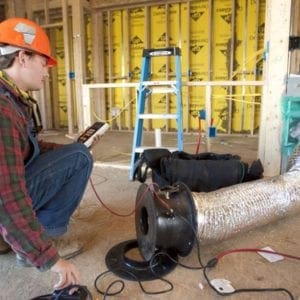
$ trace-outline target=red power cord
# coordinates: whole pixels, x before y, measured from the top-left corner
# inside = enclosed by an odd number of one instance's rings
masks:
[[[121,214],[117,212],[114,211],[105,204],[100,197],[97,192],[93,183],[92,179],[90,177],[90,183],[93,190],[98,200],[103,206],[105,208],[112,214],[121,217],[128,217],[134,214],[135,213],[135,209],[134,209],[130,212],[126,214]],[[154,195],[156,196],[155,199],[159,201],[166,209],[171,210],[171,208],[168,203],[164,201],[165,200],[161,198],[155,190],[153,190]],[[143,193],[141,197],[138,201],[141,201],[145,196],[147,192],[150,188],[154,186],[159,187],[158,184],[154,183],[150,184],[149,184]]]
[[[292,259],[300,260],[300,257],[287,254],[273,251],[269,250],[260,249],[256,248],[243,248],[239,249],[236,249],[226,250],[220,253],[216,256],[217,261],[226,255],[233,253],[242,252],[261,252],[266,253],[279,255]]]
[[[200,149],[201,139],[201,119],[202,118],[198,117],[198,136],[196,148],[196,152],[194,153],[198,154]]]

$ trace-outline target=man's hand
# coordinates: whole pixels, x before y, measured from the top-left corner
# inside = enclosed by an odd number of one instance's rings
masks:
[[[100,135],[96,135],[93,139],[91,146],[88,148],[91,149],[96,145],[97,145],[101,138],[101,136]]]
[[[75,266],[70,262],[66,260],[60,259],[59,259],[56,264],[52,266],[51,271],[59,274],[59,280],[54,286],[54,288],[58,290],[65,288],[68,286],[73,285],[80,284],[80,276],[79,272]]]

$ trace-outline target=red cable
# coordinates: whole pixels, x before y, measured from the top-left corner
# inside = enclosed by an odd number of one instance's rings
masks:
[[[216,257],[218,260],[225,256],[226,255],[233,253],[240,252],[261,252],[266,253],[280,255],[289,258],[293,259],[300,260],[300,257],[287,254],[274,251],[267,250],[254,248],[240,248],[242,249],[238,249],[226,250],[218,254]]]
[[[130,212],[131,213],[125,214],[121,214],[117,212],[114,211],[105,204],[101,199],[96,190],[91,178],[90,177],[90,182],[93,190],[98,200],[103,206],[105,208],[111,213],[114,215],[121,217],[128,217],[135,213],[135,209]],[[156,197],[155,199],[159,200],[164,207],[170,210],[171,209],[169,205],[160,197],[156,191],[154,191],[154,193]],[[159,186],[155,183],[151,183],[153,184],[149,184],[143,193],[141,197],[138,201],[141,201],[144,197],[145,196],[147,191],[152,187],[150,186]]]
[[[198,121],[198,136],[196,148],[196,152],[194,153],[198,154],[199,152],[201,141],[201,119],[199,116]]]
[[[121,217],[128,217],[132,215],[135,211],[135,209],[129,213],[127,214],[121,214],[116,212],[111,209],[102,201],[95,188],[91,178],[90,177],[90,182],[93,190],[98,200],[103,206],[104,207],[111,213],[114,215]]]

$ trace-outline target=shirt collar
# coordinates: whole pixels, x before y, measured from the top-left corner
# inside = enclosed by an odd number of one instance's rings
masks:
[[[0,71],[0,78],[4,81],[16,91],[21,95],[24,100],[29,101],[30,101],[31,97],[28,92],[25,91],[19,88],[13,81],[6,73],[5,71],[1,70]]]

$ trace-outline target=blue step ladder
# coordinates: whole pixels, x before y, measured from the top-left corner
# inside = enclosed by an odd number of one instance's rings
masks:
[[[134,180],[134,173],[135,165],[141,154],[146,149],[158,147],[142,147],[143,127],[144,119],[172,119],[176,120],[177,132],[177,148],[169,148],[170,151],[178,150],[183,151],[183,139],[182,116],[182,101],[181,90],[182,86],[181,71],[181,49],[178,47],[167,47],[169,48],[145,49],[143,51],[141,74],[139,86],[137,92],[136,120],[134,132],[129,180]],[[148,97],[154,93],[172,93],[176,95],[176,113],[171,114],[167,113],[159,114],[145,113],[145,104]],[[160,81],[151,81],[151,58],[160,57],[162,56],[175,56],[175,62],[176,80],[170,81],[166,80]],[[169,147],[160,147],[164,149]]]

